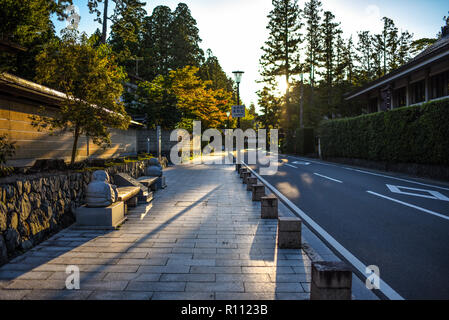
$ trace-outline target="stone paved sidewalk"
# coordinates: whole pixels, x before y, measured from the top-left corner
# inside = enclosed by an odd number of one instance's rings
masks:
[[[203,165],[183,165],[170,168],[165,171],[168,187],[156,193],[152,205],[138,207],[130,211],[127,222],[117,231],[97,231],[66,229],[26,253],[0,268],[0,299],[203,299],[308,299],[310,283],[310,260],[303,250],[276,249],[276,236],[277,220],[260,220],[260,202],[251,202],[251,194],[242,183],[232,165]],[[78,266],[81,274],[80,290],[65,290],[66,268],[69,264]]]

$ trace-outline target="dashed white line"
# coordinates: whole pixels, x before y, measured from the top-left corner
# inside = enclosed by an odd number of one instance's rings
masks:
[[[371,194],[397,203],[416,209],[430,214],[444,219],[449,221],[449,217],[433,211],[420,207],[392,198],[370,191],[366,191]]]
[[[310,160],[308,159],[307,161],[317,164],[319,164],[327,166],[331,166],[348,170],[355,171],[361,173],[382,177],[396,180],[415,184],[424,186],[437,188],[443,190],[449,191],[449,188],[436,185],[433,185],[419,182],[402,178],[371,172],[344,166],[334,164],[326,163],[319,161]],[[292,156],[286,156],[288,157],[305,161],[304,160],[300,158]]]
[[[395,177],[381,174],[370,172],[362,170],[350,168],[345,168],[345,169],[354,171],[358,172],[372,175],[377,176],[383,177],[406,182],[420,185],[430,187],[436,188],[449,191],[449,188],[447,188],[439,186],[427,184],[414,181],[400,178]]]
[[[288,164],[284,164],[287,166],[292,167],[298,169],[298,167]]]
[[[318,176],[334,181],[334,182],[343,183],[342,181],[328,177],[317,173],[314,173],[314,175]]]

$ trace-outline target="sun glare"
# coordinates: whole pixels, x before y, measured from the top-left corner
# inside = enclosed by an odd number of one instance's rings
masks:
[[[285,77],[278,77],[276,78],[277,82],[277,90],[280,95],[284,95],[287,89],[287,83],[285,79]]]

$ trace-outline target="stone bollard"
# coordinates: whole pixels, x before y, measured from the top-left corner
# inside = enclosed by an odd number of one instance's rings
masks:
[[[243,180],[242,178],[242,183],[245,184],[247,183],[247,178],[251,176],[251,173],[247,171],[248,172],[244,172],[242,176]]]
[[[247,169],[245,168],[241,168],[240,171],[240,178],[243,178],[243,173],[246,173],[247,171]]]
[[[236,164],[236,170],[238,173],[241,167],[241,164]]]
[[[337,262],[321,261],[321,262],[312,262],[312,268],[311,287],[310,300],[351,300],[352,282],[352,273],[348,265],[343,262]]]
[[[261,201],[261,198],[265,196],[265,186],[262,184],[256,184],[252,186],[252,201]]]
[[[276,196],[272,194],[269,195],[261,198],[261,218],[264,219],[277,219],[278,217],[278,200]]]
[[[257,179],[258,178],[254,177],[251,176],[247,178],[247,189],[248,191],[252,191],[252,186],[256,184],[257,184]]]
[[[278,248],[289,249],[301,249],[301,228],[302,222],[299,218],[295,217],[278,217],[278,227],[277,231],[278,243]]]

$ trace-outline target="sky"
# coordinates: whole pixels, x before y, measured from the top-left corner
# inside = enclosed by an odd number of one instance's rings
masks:
[[[205,52],[210,48],[218,59],[225,72],[232,78],[232,71],[241,70],[245,72],[240,85],[240,95],[243,102],[248,106],[253,101],[257,107],[257,91],[263,86],[255,81],[260,80],[259,69],[259,60],[262,54],[261,48],[268,37],[268,31],[266,27],[268,20],[267,16],[272,8],[271,0],[187,0],[181,1],[173,0],[159,1],[147,0],[146,9],[149,16],[156,6],[165,5],[174,10],[179,2],[184,2],[189,6],[192,16],[196,19],[202,41],[201,46]],[[385,16],[393,19],[399,30],[407,30],[414,34],[415,39],[426,37],[435,37],[443,24],[442,17],[448,14],[449,6],[445,0],[322,0],[324,10],[331,10],[341,24],[345,38],[352,34],[356,40],[357,31],[368,30],[374,32],[380,32],[382,25],[381,18]],[[73,0],[74,4],[77,8],[81,18],[78,29],[89,34],[93,33],[97,27],[101,29],[101,25],[93,21],[94,16],[89,14],[87,6],[87,0]],[[66,22],[60,22],[54,19],[57,32],[66,26]],[[305,0],[298,0],[299,7],[303,9]]]

